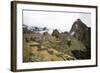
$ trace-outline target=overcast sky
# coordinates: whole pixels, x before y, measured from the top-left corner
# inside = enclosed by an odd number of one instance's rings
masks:
[[[46,27],[50,30],[50,33],[53,29],[57,29],[62,32],[66,31],[70,31],[71,28],[73,23],[74,22],[79,18],[86,24],[90,27],[91,23],[91,14],[89,13],[80,13],[66,12],[51,12],[37,11],[23,11],[23,24],[30,25],[31,26]]]

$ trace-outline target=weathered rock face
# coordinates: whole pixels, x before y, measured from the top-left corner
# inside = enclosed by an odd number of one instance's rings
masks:
[[[77,56],[76,54],[78,54],[78,53],[84,56],[77,57],[78,59],[81,58],[85,59],[83,58],[87,59],[85,58],[90,59],[91,57],[91,28],[87,26],[86,27],[86,23],[85,25],[80,19],[76,19],[78,20],[74,22],[70,31],[70,35],[74,37],[80,41],[85,45],[86,49],[87,50],[83,52],[81,51],[75,50],[74,49],[73,54]]]
[[[86,27],[86,23],[85,25],[80,19],[76,19],[78,20],[74,22],[70,31],[70,34],[76,38],[84,43],[87,48],[90,48],[91,34],[91,27],[90,29],[87,25]]]

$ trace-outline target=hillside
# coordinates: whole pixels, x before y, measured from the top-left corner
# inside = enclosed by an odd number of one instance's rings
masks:
[[[87,56],[90,50],[87,50],[87,46],[86,45],[88,44],[84,44],[83,40],[82,42],[83,38],[78,37],[74,36],[76,35],[80,36],[84,34],[81,32],[82,33],[77,33],[79,32],[78,30],[76,34],[76,30],[78,29],[80,29],[84,30],[88,28],[86,27],[82,27],[84,26],[83,24],[79,22],[81,20],[77,20],[77,22],[74,23],[72,27],[70,32],[66,32],[58,33],[60,32],[56,29],[53,29],[55,30],[51,33],[53,34],[49,34],[47,31],[47,28],[45,28],[45,30],[42,28],[38,28],[38,27],[34,29],[34,27],[30,29],[26,29],[28,28],[24,25],[26,27],[23,27],[23,45],[24,43],[23,48],[23,62],[33,62],[48,61],[60,61],[67,60],[65,61],[69,60],[84,59],[89,59],[90,55],[88,58]],[[76,26],[74,25],[77,23],[79,28],[75,29]],[[39,31],[43,31],[45,32],[41,33]],[[72,36],[72,34],[75,30],[75,32]],[[89,39],[87,36],[86,39]],[[86,32],[90,33],[87,31],[86,31]],[[37,29],[38,29],[38,30],[37,32]],[[85,31],[84,32],[85,34]]]

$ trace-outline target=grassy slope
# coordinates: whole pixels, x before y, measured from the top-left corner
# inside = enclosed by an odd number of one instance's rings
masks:
[[[36,41],[29,42],[27,43],[24,38],[24,46],[23,51],[24,49],[23,54],[23,61],[26,62],[41,61],[57,61],[68,60],[72,60],[73,59],[74,61],[75,58],[71,52],[71,51],[76,49],[81,50],[85,50],[85,47],[83,43],[74,38],[72,38],[71,45],[69,46],[67,45],[67,41],[62,42],[62,40],[57,40],[54,38],[48,41],[43,41],[40,47],[40,43],[38,42],[34,42]],[[27,36],[30,36],[28,33]],[[25,39],[25,34],[24,37]],[[33,46],[30,46],[31,45]]]

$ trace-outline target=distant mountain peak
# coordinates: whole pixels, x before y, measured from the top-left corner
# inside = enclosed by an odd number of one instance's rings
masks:
[[[70,31],[70,35],[76,38],[81,41],[86,45],[88,44],[86,43],[90,44],[90,38],[91,32],[91,28],[86,25],[87,24],[83,23],[81,19],[77,19],[73,24],[71,30]],[[89,44],[88,47],[90,47]]]
[[[83,22],[81,19],[78,19],[72,24],[75,25],[73,24],[78,25],[83,25],[87,27],[88,26],[84,23]]]
[[[26,33],[27,31],[30,32],[47,32],[49,29],[46,27],[41,27],[35,26],[31,26],[24,24],[23,23],[23,28]]]
[[[87,30],[88,28],[86,24],[82,22],[82,20],[81,19],[77,19],[73,24],[71,30],[70,31],[71,35],[73,35],[77,32],[84,30]]]
[[[74,22],[82,22],[81,19],[78,19]]]

